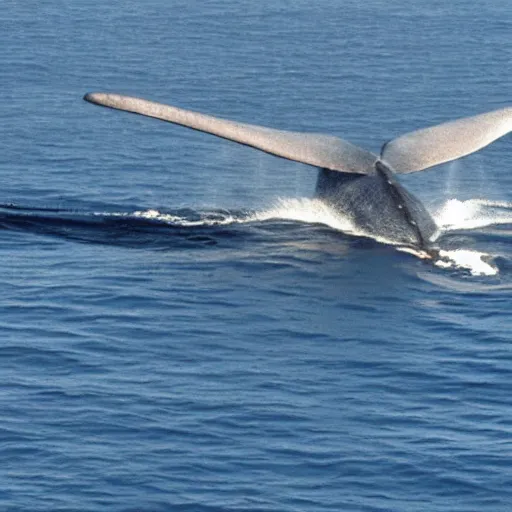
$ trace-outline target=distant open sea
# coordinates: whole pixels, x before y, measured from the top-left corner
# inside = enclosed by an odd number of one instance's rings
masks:
[[[428,262],[345,228],[347,222],[313,197],[317,171],[214,137],[135,115],[95,107],[81,100],[86,91],[108,91],[139,96],[235,120],[282,129],[333,134],[377,153],[385,141],[411,130],[512,105],[512,5],[510,0],[366,0],[193,0],[1,1],[0,26],[0,505],[0,511],[231,512],[506,512],[512,508],[512,134],[464,159],[399,179],[426,204],[440,228],[437,242],[450,258]]]

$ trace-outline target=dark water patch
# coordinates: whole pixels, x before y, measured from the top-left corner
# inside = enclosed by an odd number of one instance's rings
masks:
[[[51,236],[79,242],[133,248],[151,248],[157,250],[174,250],[213,246],[220,244],[229,244],[230,240],[239,237],[244,231],[234,226],[227,227],[215,225],[184,226],[182,222],[172,222],[142,218],[128,214],[99,214],[72,212],[60,209],[24,208],[4,205],[0,214],[0,229],[25,231],[33,234]],[[174,213],[187,222],[201,222],[196,220],[197,216],[182,217],[189,212],[180,211]],[[9,210],[15,210],[20,213],[10,213]]]

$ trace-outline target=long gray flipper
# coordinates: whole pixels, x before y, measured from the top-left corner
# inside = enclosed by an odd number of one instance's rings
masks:
[[[367,174],[372,172],[377,156],[342,139],[329,135],[282,131],[253,125],[226,120],[138,98],[106,93],[88,93],[83,97],[86,101],[103,106],[131,112],[177,124],[208,133],[246,145],[280,157],[327,169],[348,173]]]
[[[411,132],[390,141],[383,146],[380,158],[396,172],[401,173],[410,173],[418,171],[468,155],[486,146],[499,138],[512,131],[512,106],[502,109],[445,123],[431,127]]]

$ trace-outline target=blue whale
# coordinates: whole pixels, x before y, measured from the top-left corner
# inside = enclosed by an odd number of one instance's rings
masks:
[[[344,215],[348,216],[356,228],[369,236],[415,251],[424,257],[436,257],[437,251],[430,243],[437,230],[436,224],[422,203],[398,182],[397,175],[421,171],[439,164],[460,158],[481,149],[512,130],[512,106],[407,133],[384,144],[378,156],[335,136],[321,134],[286,131],[232,121],[139,98],[116,94],[96,92],[85,94],[84,99],[90,103],[151,117],[215,135],[284,158],[311,165],[319,169],[315,195]]]

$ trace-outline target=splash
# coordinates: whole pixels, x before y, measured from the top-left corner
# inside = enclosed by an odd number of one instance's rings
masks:
[[[302,198],[296,199],[280,198],[270,208],[254,212],[238,212],[217,210],[213,211],[203,211],[199,214],[194,211],[192,217],[188,214],[183,215],[179,213],[163,213],[153,209],[133,212],[130,216],[150,220],[154,220],[187,227],[225,225],[240,223],[263,222],[270,220],[286,220],[316,224],[322,224],[345,233],[358,234],[356,228],[347,217],[341,215],[319,199],[312,199]]]
[[[358,236],[371,236],[356,227],[348,217],[333,209],[320,199],[312,198],[280,198],[269,208],[257,212],[217,210],[206,210],[199,212],[188,210],[186,212],[164,213],[154,209],[141,210],[130,213],[111,213],[99,212],[94,215],[107,216],[130,216],[150,220],[154,220],[182,226],[203,226],[226,225],[238,223],[259,222],[270,220],[288,220],[300,222],[325,225],[333,229]],[[477,199],[462,201],[455,199],[450,199],[433,213],[433,217],[440,230],[435,237],[452,231],[474,229],[493,225],[506,224],[512,224],[512,203]],[[384,238],[376,239],[386,243],[394,243]]]
[[[135,217],[162,222],[185,227],[208,226],[214,226],[268,221],[272,220],[287,221],[293,221],[311,224],[321,224],[346,234],[371,238],[382,243],[396,245],[396,243],[384,237],[377,237],[358,228],[351,221],[349,217],[332,208],[322,200],[314,198],[280,198],[270,207],[260,211],[252,212],[214,211],[193,212],[192,218],[188,215],[162,213],[156,210],[135,211],[131,215]]]
[[[132,216],[186,227],[227,225],[275,220],[285,220],[324,225],[341,232],[357,236],[371,236],[356,227],[347,216],[341,214],[319,199],[313,198],[280,198],[269,208],[254,212],[213,210],[199,212],[189,211],[185,212],[165,213],[153,209],[133,212]],[[512,223],[512,203],[474,199],[463,201],[451,198],[432,214],[439,230],[435,237],[454,231],[480,228],[492,225]],[[490,276],[498,274],[498,268],[493,264],[491,254],[461,248],[452,250],[439,249],[438,256],[433,262],[438,268],[467,270],[472,276]],[[396,247],[400,250],[411,253],[420,258],[431,258],[426,253],[405,248]],[[389,239],[372,237],[378,241],[389,244],[394,244]]]
[[[512,203],[495,201],[489,201],[482,199],[473,199],[465,201],[461,201],[456,199],[449,199],[434,215],[434,219],[439,227],[443,232],[466,229],[475,229],[492,225],[512,223]]]
[[[474,199],[463,201],[451,199],[446,202],[435,212],[433,216],[439,228],[439,234],[443,234],[461,230],[470,230],[495,225],[512,223],[512,203],[501,201],[491,201],[483,199]],[[498,274],[498,268],[493,264],[491,254],[462,248],[454,250],[439,250],[439,257],[433,263],[438,267],[468,270],[473,276],[490,276]]]
[[[495,225],[512,223],[512,203],[501,201],[490,201],[483,199],[474,199],[463,201],[455,199],[450,199],[434,214],[434,218],[440,230],[440,234],[461,230],[470,230]],[[498,269],[492,262],[492,256],[486,253],[465,249],[439,250],[439,258],[433,263],[440,268],[449,268],[466,269],[473,275],[482,275],[489,276],[498,274]]]
[[[322,224],[339,231],[352,234],[356,234],[357,230],[347,216],[344,216],[330,207],[320,199],[311,199],[305,198],[293,199],[289,198],[287,199],[281,198],[270,208],[254,214],[251,220],[256,221],[264,221],[273,219],[290,220],[307,223],[318,224]]]
[[[492,276],[498,274],[498,268],[492,264],[492,257],[488,254],[472,250],[460,249],[447,251],[443,250],[439,250],[439,257],[434,261],[434,265],[440,268],[451,268],[468,270],[473,276]]]

